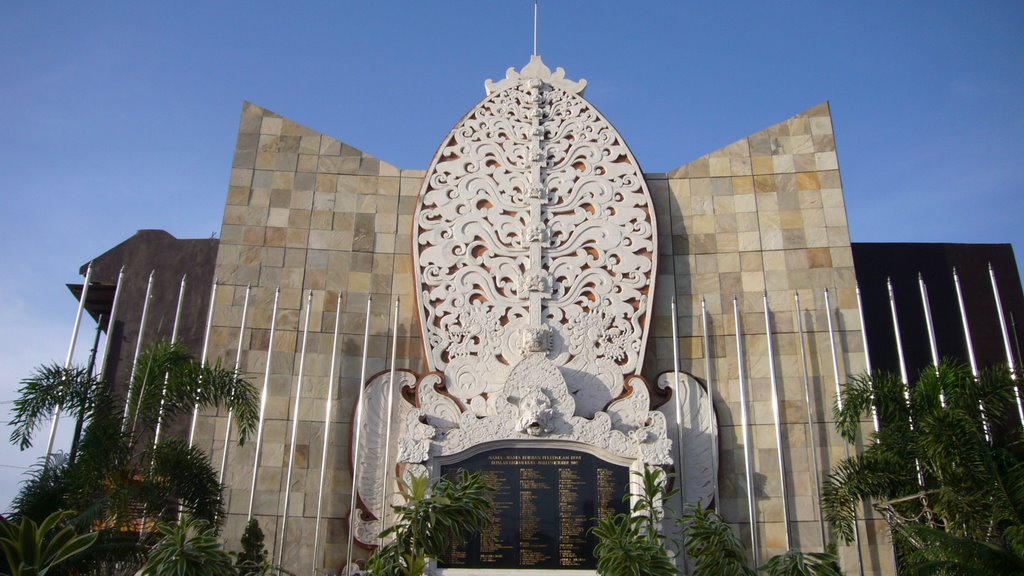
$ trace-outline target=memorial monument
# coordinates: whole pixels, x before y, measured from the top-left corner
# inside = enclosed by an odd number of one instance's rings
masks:
[[[648,385],[638,373],[646,350],[657,267],[657,227],[652,200],[640,169],[617,131],[582,96],[585,83],[568,81],[560,69],[553,73],[536,55],[520,73],[510,69],[504,81],[487,83],[488,96],[462,119],[444,140],[423,180],[413,224],[414,285],[427,366],[394,413],[395,445],[385,450],[386,422],[372,419],[362,433],[381,442],[371,450],[386,457],[367,459],[357,473],[359,494],[388,494],[379,484],[386,472],[434,474],[462,466],[486,472],[497,485],[497,523],[471,552],[441,563],[453,568],[595,568],[588,529],[599,514],[623,510],[631,470],[673,463],[664,414],[652,410]],[[376,520],[357,525],[356,536],[366,544],[374,543],[382,512],[379,499],[362,497]],[[383,375],[368,391],[371,398],[383,397],[391,380]],[[702,431],[710,443],[711,427]]]
[[[217,290],[212,309],[208,356],[233,363],[261,389],[264,403],[257,440],[238,447],[226,413],[201,415],[194,437],[222,467],[228,502],[225,541],[237,542],[248,518],[259,520],[276,562],[294,572],[339,571],[379,546],[378,532],[393,521],[385,504],[396,499],[396,478],[413,473],[440,476],[461,468],[480,471],[495,483],[495,522],[481,537],[431,566],[438,574],[507,574],[525,570],[594,575],[593,541],[586,530],[598,516],[627,510],[631,471],[658,465],[674,470],[684,501],[711,504],[736,525],[756,561],[789,549],[820,550],[826,539],[816,480],[846,449],[831,432],[831,403],[838,383],[865,368],[853,264],[828,105],[823,104],[666,173],[645,173],[611,124],[583,96],[585,84],[533,57],[526,66],[486,85],[486,96],[444,137],[427,170],[403,170],[248,102],[243,109],[216,264]],[[885,523],[870,510],[859,518],[859,544],[840,548],[849,572],[884,573],[892,559],[886,542],[876,536]]]

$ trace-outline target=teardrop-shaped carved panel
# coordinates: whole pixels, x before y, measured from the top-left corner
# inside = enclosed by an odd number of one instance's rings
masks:
[[[653,204],[639,167],[618,132],[572,87],[583,85],[570,83],[535,59],[520,75],[513,72],[456,125],[437,152],[424,180],[415,217],[413,252],[421,322],[430,370],[445,372],[448,392],[480,416],[494,409],[486,399],[500,391],[510,371],[525,355],[542,351],[561,369],[581,415],[590,417],[621,393],[624,376],[636,373],[642,363],[651,312],[657,249]]]

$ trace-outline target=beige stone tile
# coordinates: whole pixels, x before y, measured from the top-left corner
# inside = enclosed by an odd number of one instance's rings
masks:
[[[780,155],[772,156],[772,165],[773,167],[772,172],[776,174],[785,173],[791,173],[795,171],[792,153]]]
[[[775,166],[772,156],[753,156],[751,159],[751,166],[752,174],[755,175],[755,191],[757,188],[757,175],[766,175],[776,173]]]

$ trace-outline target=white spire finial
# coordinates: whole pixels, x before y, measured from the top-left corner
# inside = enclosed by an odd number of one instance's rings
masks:
[[[533,41],[533,57],[538,55],[537,45],[538,29],[538,0],[534,0],[534,18]]]

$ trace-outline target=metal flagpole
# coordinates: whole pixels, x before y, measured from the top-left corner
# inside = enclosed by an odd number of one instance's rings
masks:
[[[710,344],[709,323],[705,299],[702,295],[701,302],[701,306],[704,352],[705,360],[705,375],[707,390],[707,406],[709,417],[711,422],[715,421],[716,417],[714,409],[714,392],[711,375],[711,370],[712,366]],[[720,506],[718,479],[718,441],[717,432],[712,434],[712,449],[713,489],[714,501],[716,509]]]
[[[291,439],[285,485],[284,500],[279,545],[278,561],[283,563],[287,530],[291,489],[299,421],[305,356],[307,347],[309,326],[312,307],[313,290],[309,290],[307,298],[298,376],[297,379],[292,421]]]
[[[125,408],[122,423],[122,431],[125,429],[132,399],[132,389],[135,375],[137,371],[139,357],[141,353],[143,338],[148,317],[148,309],[151,302],[155,270],[150,273],[146,290],[138,335],[137,339],[132,368],[127,386]]]
[[[390,460],[389,448],[392,425],[395,373],[397,354],[397,341],[400,298],[396,298],[395,304],[392,339],[392,351],[390,380],[388,392],[387,412],[385,416],[386,428],[385,440],[383,448],[383,463],[382,472],[383,480],[381,490],[381,535],[386,527],[386,518],[388,511],[388,468]],[[380,544],[383,545],[383,536],[380,536]]]
[[[101,313],[97,315],[97,321],[94,336],[94,340],[89,354],[89,358],[87,364],[87,373],[91,376],[95,376],[96,359],[103,322],[105,318],[105,314]]]
[[[836,347],[829,290],[825,287],[824,292],[824,297],[827,316],[827,323],[832,361],[833,372],[835,380],[836,390],[836,403],[841,411],[843,404],[839,370],[837,349]],[[863,557],[860,542],[860,528],[856,509],[854,506],[854,541],[857,551],[858,564],[860,575],[864,575]],[[846,457],[850,457],[849,443],[844,442],[844,446]]]
[[[958,274],[955,266],[953,269],[953,276],[964,333],[972,375],[977,380],[979,375],[979,371],[974,351],[966,309]],[[991,443],[991,433],[985,408],[983,402],[979,401],[979,408],[982,419],[983,429],[987,440]]]
[[[750,518],[751,536],[751,549],[755,566],[760,564],[759,542],[753,479],[751,446],[752,440],[748,411],[748,402],[745,378],[743,346],[742,341],[742,325],[737,298],[733,297],[733,303],[736,332],[737,356],[741,406],[741,419],[744,442],[744,451],[745,473],[747,485],[748,509]]]
[[[205,331],[200,363],[201,367],[206,367],[209,346],[209,342],[218,287],[218,281],[215,277],[211,289],[210,303]],[[191,448],[194,442],[194,436],[199,412],[198,401],[194,408],[190,427],[188,444]]]
[[[1002,305],[995,274],[990,262],[988,267],[1000,324],[1001,331],[1005,347],[1007,362],[1009,367],[1011,378],[1015,383],[1014,390],[1020,421],[1024,425],[1024,404],[1018,386],[1016,385],[1017,377],[1015,362],[1012,350],[1007,327],[1006,320]]]
[[[971,334],[960,282],[956,268],[954,266],[953,271],[953,277],[958,299],[958,303],[961,317],[971,370],[974,377],[978,378],[979,372],[972,341]]]
[[[680,368],[678,328],[677,301],[674,295],[671,303],[672,319],[673,351],[674,387],[673,394],[675,401],[675,406],[677,441],[677,459],[676,478],[679,483],[680,511],[686,506],[686,495],[682,483],[683,461],[684,454],[683,445],[682,416],[682,394],[680,376]],[[689,574],[689,564],[684,554],[682,560],[685,574]]]
[[[918,278],[926,324],[928,332],[930,351],[936,373],[938,372],[939,359],[935,331],[930,306],[926,284],[921,273],[919,273]]]
[[[349,512],[350,522],[347,541],[345,570],[349,570],[352,562],[352,550],[354,535],[353,530],[357,517],[356,505],[357,487],[356,478],[359,470],[360,458],[361,426],[367,366],[372,297],[368,296],[367,301],[361,367],[354,421],[354,438],[351,444],[352,462],[352,469],[351,473],[352,481]]]
[[[679,374],[680,370],[678,329],[677,302],[674,296],[671,303],[672,318],[673,354],[674,383],[675,387],[673,391],[675,399],[675,408],[677,440],[676,444],[677,452],[678,464],[676,472],[677,480],[681,481],[682,477],[683,464],[682,431],[682,398]],[[685,495],[680,486],[680,492],[681,504],[686,503]]]
[[[261,393],[260,408],[251,485],[247,516],[247,522],[251,521],[259,467],[261,459],[262,438],[265,420],[267,399],[269,391],[269,380],[271,372],[272,357],[278,307],[279,303],[280,287],[277,287],[275,294],[269,338],[263,387]]]
[[[770,380],[772,388],[772,404],[775,423],[775,431],[778,454],[778,461],[780,477],[781,494],[783,507],[783,519],[785,528],[786,550],[791,549],[791,533],[789,509],[789,495],[785,476],[784,453],[782,431],[782,419],[780,405],[780,397],[776,371],[774,349],[772,338],[771,311],[769,306],[767,292],[763,291],[763,298],[767,345],[769,358]]]
[[[90,262],[87,267],[84,283],[77,310],[72,332],[69,348],[64,366],[65,370],[69,369],[71,365],[87,296],[92,274],[92,262]],[[48,464],[51,456],[62,407],[59,405],[54,409],[45,456],[45,463]]]
[[[905,387],[905,392],[909,408],[909,380],[901,336],[893,286],[891,278],[887,278],[887,284],[894,332],[896,341],[901,377],[903,383]]]
[[[187,275],[183,275],[180,286],[178,299],[172,331],[171,344],[174,345],[177,341],[186,286]],[[161,434],[169,374],[165,374],[164,385],[161,392],[161,400],[158,415],[157,423],[154,435],[153,443],[154,447],[159,441]],[[143,397],[140,393],[139,401],[139,408],[137,408],[135,418],[137,419]]]
[[[807,411],[808,433],[812,458],[810,464],[814,478],[815,496],[818,506],[818,522],[822,540],[823,552],[827,542],[823,513],[821,507],[820,480],[818,466],[818,450],[815,432],[816,423],[813,417],[813,409],[811,400],[810,381],[807,366],[807,359],[804,336],[803,318],[798,291],[794,291],[795,300],[799,341],[800,341],[800,354]]]
[[[317,503],[317,513],[315,525],[314,546],[314,576],[320,563],[320,536],[323,502],[323,492],[327,468],[331,421],[333,410],[333,394],[335,383],[335,374],[342,303],[342,296],[340,291],[338,295],[334,331],[331,352],[331,359],[324,420],[323,445]],[[341,392],[339,387],[339,403]]]
[[[929,339],[930,349],[934,370],[937,377],[939,374],[939,359],[935,331],[929,303],[927,288],[922,274],[919,272],[918,277],[923,307]],[[944,409],[946,406],[946,399],[940,383],[940,387],[939,394],[940,404]]]
[[[862,300],[859,284],[856,284],[856,293],[860,326],[864,351],[865,365],[868,376],[871,377],[873,372],[871,361]],[[877,400],[874,393],[872,380],[872,413],[873,427],[876,434],[880,429],[880,425],[877,408],[876,404]]]
[[[1019,363],[1021,357],[1021,352],[1020,343],[1018,335],[1018,331],[1014,315],[1011,311],[1010,314],[1010,328],[1013,336],[1014,342],[1014,346],[1016,353],[1016,357]]]
[[[239,376],[247,314],[251,290],[251,285],[247,285],[245,293],[239,334],[236,352],[236,356],[233,373],[235,379]],[[223,484],[229,449],[232,426],[233,410],[229,409],[225,428],[224,443],[222,454],[222,458],[218,482]]]
[[[908,375],[903,350],[893,286],[890,277],[887,281],[891,312],[893,320],[893,324],[900,364],[902,382],[904,385],[904,396],[908,411],[909,423],[911,430],[915,428],[910,392]],[[917,466],[919,485],[923,488],[925,485],[924,473],[919,461],[920,460],[916,460]]]
[[[124,265],[122,266],[119,273],[112,304],[111,312],[107,324],[107,331],[104,349],[99,366],[99,380],[104,381],[106,377],[107,363],[113,339],[112,338],[114,328],[117,317],[118,307],[122,284],[125,273]]]

